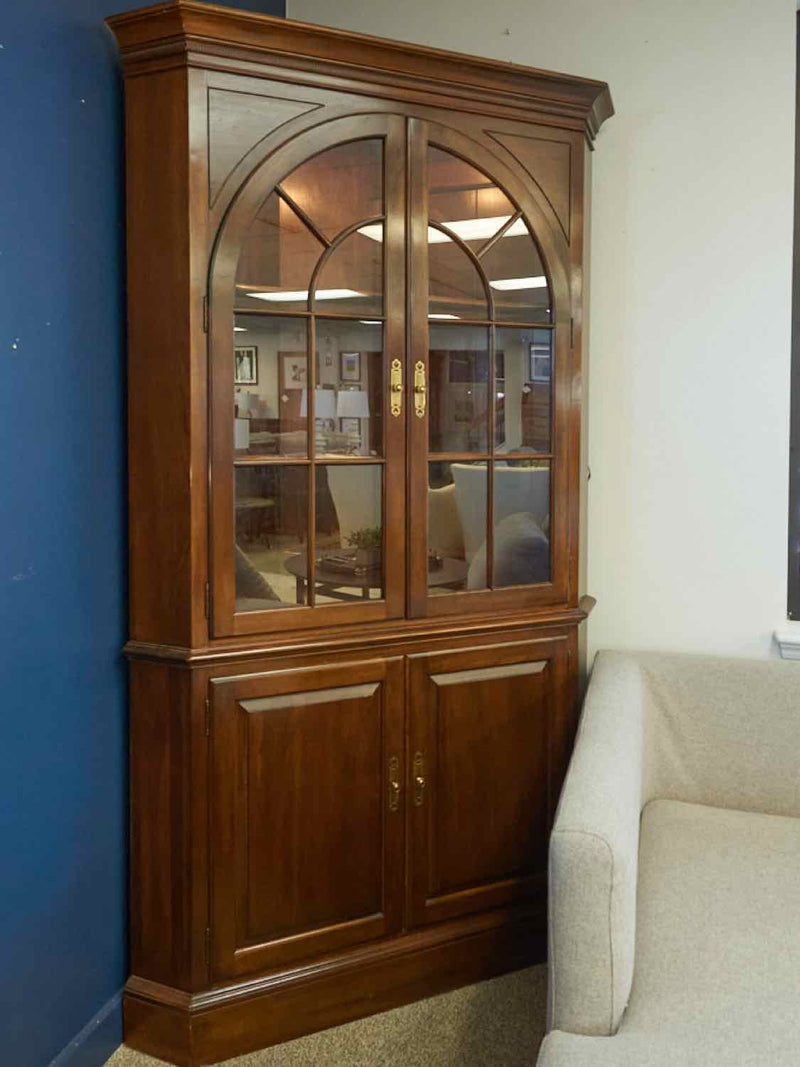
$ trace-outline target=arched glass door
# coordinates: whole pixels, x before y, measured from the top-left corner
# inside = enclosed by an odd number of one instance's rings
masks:
[[[520,182],[487,149],[414,118],[357,116],[301,136],[279,155],[290,163],[268,162],[245,184],[222,229],[211,277],[213,630],[218,636],[529,606],[566,598],[568,521],[557,501],[566,500],[568,384],[559,371],[565,356],[566,273],[561,264],[556,289],[530,222],[536,208]]]
[[[214,628],[217,633],[240,633],[394,617],[404,611],[404,507],[399,489],[404,481],[404,423],[390,401],[391,362],[403,353],[404,281],[404,176],[401,120],[377,119],[374,135],[349,138],[316,152],[270,186],[239,231],[235,249],[220,256],[220,275],[212,275],[213,467]]]
[[[554,557],[551,534],[556,456],[554,407],[556,318],[550,279],[527,218],[496,179],[460,155],[429,140],[420,122],[412,139],[412,171],[418,178],[412,193],[412,330],[414,406],[411,447],[413,459],[412,528],[421,526],[428,536],[411,545],[411,614],[421,615],[492,609],[493,605],[535,602],[553,594]]]

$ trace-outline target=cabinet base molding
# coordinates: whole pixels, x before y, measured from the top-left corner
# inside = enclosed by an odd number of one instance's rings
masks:
[[[127,982],[124,997],[125,1045],[182,1067],[199,1067],[317,1032],[546,960],[546,936],[543,910],[514,916],[500,910],[391,939],[287,970],[193,994],[133,976]]]

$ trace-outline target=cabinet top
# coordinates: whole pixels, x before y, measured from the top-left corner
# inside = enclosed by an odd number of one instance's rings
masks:
[[[504,104],[523,110],[562,118],[565,125],[583,124],[590,141],[614,110],[607,83],[514,64],[366,35],[189,0],[174,0],[110,17],[105,21],[116,36],[128,76],[178,65],[232,69],[231,61],[263,63],[379,85],[392,96],[424,88],[474,102],[479,113],[487,103]]]

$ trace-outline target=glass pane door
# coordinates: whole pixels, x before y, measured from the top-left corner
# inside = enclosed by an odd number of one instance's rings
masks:
[[[426,409],[414,423],[414,481],[425,485],[424,495],[414,494],[416,513],[427,515],[425,556],[412,565],[412,611],[418,614],[473,610],[466,594],[480,593],[484,611],[495,591],[546,585],[551,581],[551,474],[554,462],[552,426],[555,321],[547,275],[536,242],[520,209],[494,179],[460,156],[417,138],[419,189],[412,193],[412,231],[415,243],[414,262],[425,260],[414,289],[418,305],[413,348]]]
[[[402,122],[378,119],[385,129],[376,135],[356,137],[318,151],[269,188],[246,228],[239,248],[230,312],[232,341],[222,335],[223,297],[213,306],[215,357],[215,430],[228,441],[215,450],[214,558],[228,559],[222,576],[215,568],[215,632],[254,632],[401,615],[404,607],[403,497],[388,488],[404,476],[404,420],[390,415],[388,362],[403,350],[403,168],[396,165],[402,149]],[[226,348],[231,360],[227,383],[218,369]],[[226,470],[230,470],[230,512],[225,516]],[[224,412],[219,394],[227,391],[230,405]]]

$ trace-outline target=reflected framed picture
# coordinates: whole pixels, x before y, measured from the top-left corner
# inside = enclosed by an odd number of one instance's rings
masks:
[[[361,382],[361,356],[360,352],[340,352],[340,378],[342,382]]]
[[[551,356],[550,337],[549,334],[544,342],[535,341],[529,345],[530,369],[530,380],[534,382],[549,382],[551,378]]]
[[[308,372],[308,360],[306,354],[282,353],[281,358],[279,387],[282,394],[284,390],[301,390],[307,388]]]
[[[258,384],[258,351],[256,346],[234,347],[234,385],[253,385]]]

